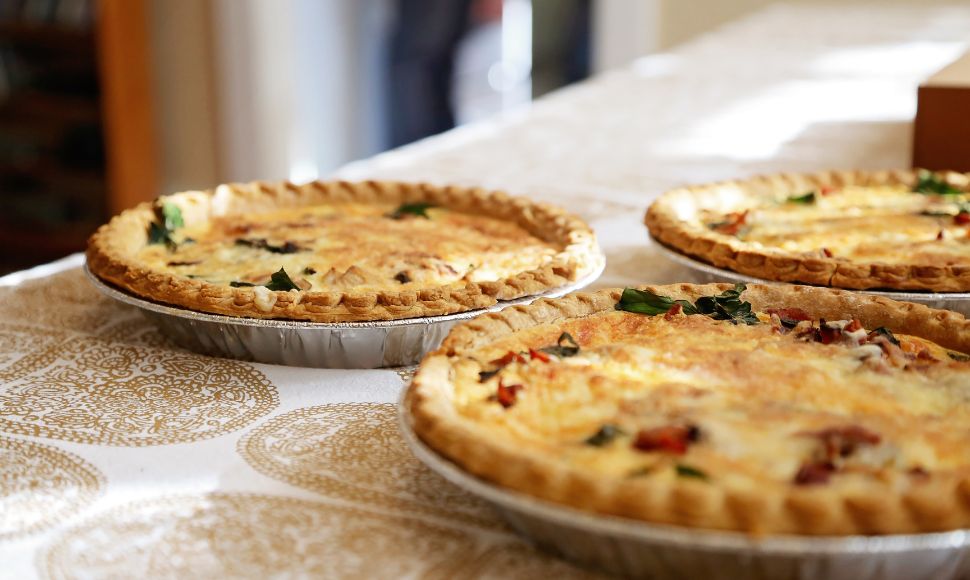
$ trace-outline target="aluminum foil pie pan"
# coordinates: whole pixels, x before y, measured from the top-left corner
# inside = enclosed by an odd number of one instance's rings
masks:
[[[399,417],[402,434],[413,454],[430,469],[450,482],[490,503],[515,530],[541,548],[584,566],[627,577],[668,579],[835,580],[942,580],[970,578],[970,530],[904,535],[827,537],[801,536],[773,536],[757,538],[742,533],[692,529],[595,514],[544,501],[491,484],[468,473],[424,444],[414,432],[410,413],[405,403],[406,387],[399,403]]]
[[[654,245],[670,260],[691,270],[697,280],[702,283],[723,282],[735,282],[773,284],[781,284],[782,282],[760,279],[717,267],[681,253],[664,245],[655,238],[651,238]],[[919,303],[933,308],[950,310],[970,317],[970,293],[941,293],[910,291],[869,290],[850,290],[858,293],[884,297],[892,300]]]
[[[271,364],[321,368],[363,369],[406,366],[417,363],[425,353],[437,348],[454,325],[487,312],[497,311],[510,306],[523,305],[543,297],[558,297],[585,287],[597,279],[602,272],[605,264],[601,262],[590,274],[568,285],[541,294],[500,302],[488,308],[446,315],[386,321],[334,323],[246,318],[203,313],[154,302],[132,295],[102,281],[85,266],[84,270],[92,284],[100,291],[114,300],[136,307],[167,336],[180,346],[199,353]]]

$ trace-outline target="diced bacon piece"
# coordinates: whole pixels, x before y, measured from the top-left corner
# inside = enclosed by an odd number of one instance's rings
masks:
[[[830,461],[838,457],[846,457],[854,453],[856,449],[862,446],[880,444],[881,436],[858,425],[849,425],[829,428],[818,431],[801,433],[805,435],[819,439],[823,444],[826,458]]]
[[[877,336],[870,339],[870,343],[877,345],[881,348],[889,361],[892,365],[898,368],[903,368],[909,363],[910,359],[905,351],[899,346],[892,343],[886,336]]]
[[[812,317],[802,309],[796,308],[783,308],[779,309],[769,308],[765,312],[770,315],[777,315],[782,325],[787,328],[791,329],[797,326],[798,322],[805,321],[811,321]]]
[[[842,331],[841,327],[827,322],[821,318],[818,330],[816,334],[816,341],[828,345],[841,339]]]
[[[828,483],[831,476],[836,470],[835,466],[830,462],[807,462],[801,465],[794,478],[794,483],[798,485],[815,485]]]
[[[792,330],[792,333],[795,339],[809,342],[816,339],[817,332],[811,321],[799,321]]]
[[[926,469],[921,466],[917,465],[906,471],[911,476],[917,479],[927,479],[930,477],[930,473]]]

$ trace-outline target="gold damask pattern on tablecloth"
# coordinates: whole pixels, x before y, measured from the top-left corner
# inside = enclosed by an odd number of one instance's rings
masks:
[[[78,268],[10,289],[0,289],[0,315],[4,321],[0,326],[0,433],[30,435],[83,443],[128,446],[162,445],[207,439],[245,427],[278,406],[278,391],[258,369],[246,363],[197,355],[173,347],[135,309],[114,303],[96,292]]]
[[[580,577],[584,574],[564,563],[538,553],[510,536],[469,531],[421,519],[317,502],[255,494],[218,493],[143,500],[124,505],[77,525],[56,539],[40,560],[42,573],[53,579],[130,577],[134,571],[144,578],[217,578],[224,577],[267,578],[314,577],[327,578],[394,578],[407,576],[440,579],[476,577],[528,578],[540,573],[561,578]]]
[[[407,448],[399,432],[395,405],[371,403],[338,403],[299,409],[283,414],[260,425],[240,440],[238,450],[245,460],[258,471],[276,479],[331,497],[344,499],[376,507],[437,516],[489,529],[506,528],[486,504],[436,475],[416,460]]]
[[[4,323],[0,328],[0,369],[4,358],[10,351],[10,345],[4,342],[4,333],[14,334],[18,339],[36,342],[61,338],[77,333],[96,336],[107,341],[178,350],[182,350],[169,340],[135,308],[109,299],[97,291],[89,282],[81,269],[77,268],[61,272],[43,280],[29,281],[15,288],[0,288],[0,318]]]
[[[0,432],[40,436],[84,443],[131,446],[170,444],[206,439],[242,428],[268,413],[278,405],[277,390],[263,374],[246,363],[206,357],[183,352],[129,345],[87,336],[77,336],[48,348],[32,360],[32,368],[20,368],[18,376],[8,378],[0,387]]]
[[[32,280],[10,288],[0,288],[0,319],[6,323],[17,323],[37,329],[54,329],[60,331],[73,331],[85,333],[93,333],[110,321],[117,320],[118,315],[131,315],[135,310],[105,298],[90,285],[80,267],[62,272],[37,280]]]
[[[0,436],[0,541],[12,539],[50,527],[77,513],[93,501],[101,492],[104,486],[104,478],[98,470],[76,455],[43,444]]]
[[[68,332],[62,331],[53,331],[37,332],[32,327],[19,325],[0,323],[0,381],[11,380],[44,363],[45,354],[54,345],[64,341],[72,335]]]

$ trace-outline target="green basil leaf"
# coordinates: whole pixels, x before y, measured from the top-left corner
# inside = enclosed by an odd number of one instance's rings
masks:
[[[899,346],[900,342],[896,338],[892,332],[892,331],[885,327],[880,327],[876,328],[869,332],[869,336],[872,336],[874,334],[884,336],[894,345]]]
[[[434,207],[432,204],[424,202],[402,203],[398,208],[386,216],[387,217],[398,220],[403,218],[408,215],[430,219],[430,216],[426,213],[429,208]]]
[[[279,291],[299,290],[299,288],[291,279],[282,266],[281,269],[271,275],[271,281],[264,286],[270,290]]]
[[[675,304],[679,304],[686,315],[704,314],[716,320],[728,320],[735,324],[742,322],[749,325],[755,325],[761,323],[751,308],[751,303],[740,300],[740,295],[745,291],[746,287],[743,283],[737,283],[733,289],[725,291],[715,296],[706,296],[698,298],[693,305],[685,300],[676,300],[647,291],[642,291],[630,288],[625,288],[615,309],[653,316],[667,312]]]
[[[287,241],[283,244],[278,246],[269,244],[265,238],[251,239],[240,238],[235,240],[236,245],[260,249],[273,253],[282,254],[290,254],[302,251],[304,250],[294,242]]]
[[[789,197],[785,202],[789,203],[807,205],[816,203],[816,191],[810,191],[806,193],[801,195]]]
[[[752,312],[750,303],[740,299],[740,295],[745,291],[746,285],[742,283],[736,283],[734,289],[725,291],[718,295],[701,297],[695,303],[698,311],[716,320],[728,320],[735,324],[742,322],[748,325],[755,325],[760,323],[756,315]]]
[[[232,281],[228,284],[232,287],[251,287],[255,286],[255,284],[247,282],[241,281]]]
[[[679,463],[674,466],[678,477],[695,478],[707,481],[709,477],[704,471],[688,465]]]
[[[557,338],[557,345],[538,349],[543,352],[561,357],[569,357],[574,356],[579,353],[580,347],[573,337],[568,332],[564,332]]]
[[[159,209],[156,205],[156,220],[149,225],[148,240],[149,244],[159,244],[164,243],[170,251],[174,251],[178,247],[172,236],[175,230],[184,226],[184,221],[180,209],[175,205],[171,203],[162,203]]]
[[[171,232],[177,229],[184,227],[184,220],[180,208],[174,204],[170,203],[162,203],[162,215],[164,222],[165,229]]]
[[[953,360],[960,362],[970,362],[970,356],[965,354],[951,351],[948,351],[948,356]]]
[[[680,304],[685,314],[697,314],[698,312],[694,305],[685,300],[677,300],[648,291],[639,290],[632,288],[625,288],[615,309],[653,316],[666,313],[676,304]]]
[[[913,189],[915,193],[938,195],[952,195],[965,193],[966,192],[952,186],[943,179],[932,172],[925,170],[921,170],[918,175],[918,180]]]
[[[169,237],[168,233],[164,227],[155,222],[149,223],[149,229],[148,240],[149,244],[160,244],[168,242]]]
[[[479,382],[483,383],[496,375],[503,369],[501,367],[492,370],[484,371],[479,371]]]
[[[931,217],[954,217],[954,214],[949,212],[934,210],[924,210],[919,213],[919,215]]]
[[[585,444],[598,447],[602,447],[612,442],[617,437],[624,434],[623,430],[616,426],[611,424],[604,424],[598,431],[583,441]]]

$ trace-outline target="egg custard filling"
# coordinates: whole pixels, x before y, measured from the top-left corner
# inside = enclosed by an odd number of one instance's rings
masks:
[[[468,214],[426,204],[379,204],[347,203],[312,206],[221,217],[172,231],[171,243],[147,243],[136,257],[150,268],[212,283],[233,286],[265,286],[273,283],[273,274],[282,270],[296,288],[303,290],[365,290],[422,288],[464,282],[496,282],[518,272],[536,269],[551,261],[558,251],[556,245],[538,238],[514,223],[480,215]]]
[[[331,322],[374,321],[441,315],[483,308],[508,300],[555,290],[592,275],[602,266],[602,257],[590,228],[578,218],[551,206],[480,189],[393,182],[316,182],[301,185],[261,183],[221,185],[213,190],[172,194],[122,213],[97,232],[88,243],[88,266],[97,277],[144,298],[207,313],[235,316]]]
[[[644,219],[652,236],[666,246],[714,265],[758,278],[853,289],[921,290],[940,292],[970,292],[970,175],[922,171],[874,172],[856,171],[798,175],[780,175],[676,189],[663,194],[649,209]]]
[[[787,301],[781,289],[766,287],[692,287],[686,286],[579,295],[561,309],[579,314],[559,321],[544,312],[556,305],[538,305],[536,324],[523,326],[523,316],[505,318],[515,332],[482,322],[482,332],[494,331],[489,340],[471,341],[463,332],[423,365],[410,395],[416,430],[433,446],[477,474],[509,486],[578,507],[660,522],[739,530],[796,533],[882,533],[942,528],[970,523],[970,356],[970,326],[962,316],[921,308],[915,314],[949,327],[930,338],[906,321],[914,305],[882,304],[821,289],[802,288]],[[929,492],[955,511],[928,518],[916,499]],[[441,425],[452,426],[450,437],[478,436],[478,444],[489,449],[470,451],[443,436]],[[843,507],[866,497],[880,500],[871,512]]]

